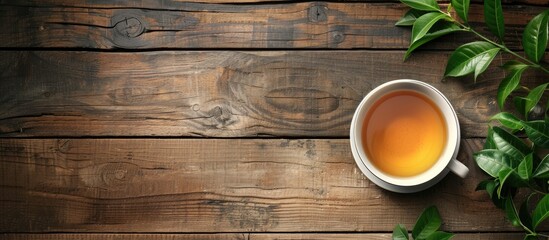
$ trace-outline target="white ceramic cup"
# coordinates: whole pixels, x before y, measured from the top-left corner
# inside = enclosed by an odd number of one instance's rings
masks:
[[[430,85],[420,81],[408,79],[401,79],[385,83],[372,90],[361,102],[355,112],[351,124],[350,135],[351,149],[355,160],[358,166],[365,175],[373,182],[377,185],[385,189],[396,192],[407,193],[422,191],[432,186],[441,180],[450,171],[463,178],[468,174],[469,169],[463,164],[456,159],[459,148],[460,140],[460,129],[458,119],[455,111],[445,96],[435,88]],[[431,168],[417,175],[408,177],[398,177],[386,174],[377,168],[369,159],[364,149],[361,135],[366,115],[375,102],[383,96],[389,93],[401,90],[411,90],[420,93],[432,100],[440,110],[444,117],[447,131],[447,140],[443,150],[439,158]]]

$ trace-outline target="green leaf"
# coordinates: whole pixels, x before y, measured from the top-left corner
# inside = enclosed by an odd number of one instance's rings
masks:
[[[437,208],[435,206],[431,206],[425,209],[418,219],[412,231],[412,235],[414,239],[425,239],[439,229],[441,225],[441,218]]]
[[[518,130],[522,129],[522,125],[520,120],[512,114],[510,113],[504,112],[500,112],[492,117],[490,120],[497,120],[504,126],[510,129],[514,130]]]
[[[506,62],[505,62],[501,67],[507,71],[510,71],[518,69],[529,66],[521,62],[514,60],[510,60]]]
[[[530,153],[522,160],[517,169],[517,172],[519,177],[524,180],[528,180],[532,177],[533,165],[533,153]]]
[[[535,235],[529,234],[525,236],[524,240],[539,240],[537,236]]]
[[[394,240],[408,240],[408,234],[407,230],[404,225],[400,224],[396,225],[393,231],[392,238]]]
[[[499,198],[503,198],[500,196],[502,196],[501,194],[503,187],[504,187],[507,180],[514,172],[514,170],[512,169],[502,169],[498,174],[500,181],[499,188],[498,186],[497,193]]]
[[[521,223],[514,204],[512,197],[508,196],[506,199],[505,204],[505,210],[507,217],[512,224],[512,225],[517,227],[521,226]]]
[[[549,194],[546,194],[538,203],[536,207],[533,212],[532,218],[533,230],[535,230],[540,223],[544,221],[548,216],[549,218]]]
[[[529,139],[536,145],[545,148],[549,148],[549,122],[541,120],[536,121],[522,122],[523,125],[526,133]]]
[[[496,179],[490,179],[482,181],[481,184],[478,185],[476,190],[486,190],[490,198],[496,207],[503,209],[505,208],[505,199],[502,199],[498,198],[497,194],[494,194],[497,190],[499,186],[499,181],[496,177]]]
[[[437,38],[448,34],[454,32],[462,30],[456,25],[452,23],[444,21],[445,22],[439,22],[434,25],[422,38],[416,41],[411,43],[408,49],[405,54],[404,59],[405,60],[411,55],[412,51],[426,43]]]
[[[523,114],[525,119],[527,118],[528,111],[526,111],[526,105],[529,100],[525,98],[521,97],[514,97],[513,100],[513,102],[517,111]]]
[[[499,177],[499,172],[505,170],[509,170],[514,168],[516,164],[514,159],[509,155],[499,150],[491,149],[485,149],[480,151],[473,154],[473,157],[480,168],[488,174],[493,177]]]
[[[535,171],[534,172],[533,177],[536,178],[549,178],[549,155],[548,153],[539,164]]]
[[[494,142],[498,149],[508,154],[514,158],[520,160],[524,158],[524,156],[531,152],[531,150],[523,141],[512,134],[501,128],[494,125],[493,130],[493,136]]]
[[[493,194],[496,189],[498,185],[498,183],[496,180],[492,179],[486,179],[488,180],[484,180],[478,184],[475,190],[477,191],[481,190],[485,190],[488,194],[491,199],[493,196]]]
[[[405,4],[414,9],[426,11],[436,11],[440,10],[440,8],[437,3],[436,0],[401,0],[401,2]]]
[[[525,108],[525,112],[526,114],[529,112],[537,105],[549,83],[546,83],[539,86],[538,86],[530,91],[526,98],[528,100],[526,103]]]
[[[489,194],[490,198],[494,197],[494,191],[496,191],[496,190],[499,185],[499,183],[494,181],[492,181],[492,183],[487,184],[486,189],[487,193]]]
[[[438,12],[431,12],[419,17],[414,23],[413,22],[411,43],[413,43],[424,37],[433,26],[435,23],[442,19],[450,19],[448,16],[442,13]]]
[[[505,169],[501,171],[500,171],[498,175],[499,175],[499,180],[500,182],[497,191],[497,197],[500,198],[508,193],[510,191],[504,191],[504,189],[511,187],[522,187],[527,186],[527,182],[526,182],[519,177],[517,173],[514,169]]]
[[[428,12],[415,9],[409,9],[405,14],[400,20],[395,23],[396,26],[412,26],[416,19]]]
[[[477,186],[475,190],[476,191],[482,190],[486,190],[489,184],[493,184],[493,179],[488,179],[481,181]]]
[[[489,127],[488,130],[488,132],[485,143],[483,147],[483,149],[497,149],[497,147],[494,142],[493,137],[493,131],[492,127]]]
[[[519,176],[516,170],[513,170],[512,174],[510,175],[506,181],[508,183],[505,185],[510,186],[514,188],[527,187],[528,187],[528,181],[526,181],[519,177]]]
[[[548,40],[548,28],[549,10],[546,10],[535,17],[529,22],[525,28],[523,35],[523,46],[526,56],[531,60],[537,63],[542,59],[547,46]]]
[[[428,237],[427,238],[426,240],[447,240],[452,238],[453,236],[454,238],[454,234],[446,232],[440,231],[436,231]]]
[[[466,23],[468,22],[468,12],[469,10],[470,0],[451,0],[451,4],[454,8],[459,17]]]
[[[493,193],[491,196],[491,199],[493,203],[496,207],[501,209],[504,210],[505,208],[505,199],[503,198],[499,198],[498,195]],[[499,182],[496,182],[496,187],[499,187]],[[496,191],[495,189],[494,192]]]
[[[515,65],[511,67],[509,65],[510,73],[500,82],[497,93],[497,103],[502,111],[504,107],[504,103],[507,98],[512,92],[518,88],[520,80],[522,74],[528,67],[528,65],[520,64],[522,65]]]
[[[534,194],[531,194],[521,205],[519,212],[519,218],[523,225],[530,230],[532,229],[532,219],[529,211],[528,206],[530,199]]]
[[[485,22],[489,30],[501,40],[503,40],[504,34],[504,23],[503,12],[501,2],[501,0],[484,0],[484,12]]]
[[[485,71],[500,49],[492,44],[487,42],[478,41],[462,45],[455,50],[450,57],[447,64],[445,72],[445,76],[450,76],[454,77],[463,76],[474,72],[475,81],[478,75]]]

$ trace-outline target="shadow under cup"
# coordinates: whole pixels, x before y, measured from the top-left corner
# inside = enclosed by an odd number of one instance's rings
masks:
[[[362,100],[354,114],[351,125],[350,136],[351,148],[355,161],[363,173],[373,182],[377,185],[385,189],[396,192],[408,193],[421,191],[432,186],[444,178],[450,170],[461,177],[465,177],[468,172],[468,168],[456,159],[459,148],[460,140],[460,128],[456,113],[450,103],[442,93],[430,85],[416,80],[402,79],[388,82],[379,86],[373,90]],[[400,177],[387,174],[376,167],[370,160],[365,150],[362,135],[364,122],[368,113],[379,99],[390,93],[403,90],[416,92],[430,99],[438,108],[444,119],[444,123],[446,126],[446,143],[437,161],[428,169],[416,175],[405,177]]]

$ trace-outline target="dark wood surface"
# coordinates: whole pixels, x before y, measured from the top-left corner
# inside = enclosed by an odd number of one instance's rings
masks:
[[[9,51],[1,52],[0,67],[3,82],[0,86],[0,108],[5,110],[0,113],[0,136],[10,137],[109,136],[173,136],[246,137],[262,136],[323,137],[347,137],[352,116],[360,100],[373,88],[392,79],[410,78],[425,81],[440,89],[450,100],[456,109],[464,137],[483,137],[486,133],[488,119],[499,110],[495,101],[498,83],[505,75],[495,66],[479,78],[476,85],[469,79],[442,79],[444,64],[449,55],[445,52],[423,52],[416,54],[408,61],[402,62],[403,51],[363,51],[284,51],[266,52],[216,51],[198,52],[160,51],[141,53],[109,53],[57,51],[27,52]],[[525,75],[525,85],[531,86],[540,82],[541,74],[530,70]]]
[[[487,177],[471,161],[471,154],[481,148],[483,141],[476,139],[464,140],[458,158],[472,170],[468,178],[462,179],[451,174],[435,187],[421,193],[404,195],[386,192],[368,181],[356,165],[349,150],[349,141],[345,139],[299,139],[293,140],[275,139],[22,139],[1,140],[1,159],[2,190],[12,194],[0,196],[4,206],[1,210],[0,231],[29,232],[53,231],[74,232],[273,232],[327,231],[362,232],[389,231],[397,222],[412,226],[421,210],[431,203],[438,206],[445,221],[445,229],[460,232],[489,231],[511,231],[515,229],[504,220],[504,213],[494,207],[484,193],[475,191],[476,184]],[[385,217],[388,212],[393,217]]]
[[[301,234],[297,233],[293,234],[272,234],[247,233],[243,234],[5,234],[0,236],[7,240],[64,240],[71,239],[94,240],[100,239],[111,240],[144,240],[148,239],[167,240],[211,240],[215,239],[224,240],[288,240],[293,239],[314,240],[329,240],[333,239],[342,240],[348,239],[349,240],[384,240],[391,239],[391,235],[386,233],[330,234]],[[506,239],[511,240],[518,239],[523,239],[522,234],[516,233],[462,233],[451,239],[454,240],[497,240]]]
[[[523,239],[523,234],[505,219],[504,212],[496,208],[484,193],[474,191],[477,183],[487,177],[474,164],[470,155],[482,147],[489,117],[498,111],[495,101],[497,85],[504,76],[500,69],[492,67],[474,83],[469,78],[443,79],[444,66],[452,48],[474,39],[471,35],[455,34],[421,49],[406,62],[402,59],[410,37],[410,29],[395,27],[394,23],[408,9],[397,1],[297,2],[272,0],[150,1],[0,0],[0,122],[0,239],[258,239],[388,239],[395,224],[402,223],[411,228],[422,209],[433,204],[437,205],[444,220],[443,229],[457,233],[456,239]],[[385,82],[402,78],[416,79],[432,84],[447,96],[457,111],[462,133],[459,159],[471,169],[470,177],[461,179],[451,174],[434,187],[416,194],[396,194],[381,189],[369,181],[358,169],[351,155],[348,138],[351,117],[360,100],[373,88]],[[549,0],[505,0],[504,5],[509,47],[520,51],[522,28],[531,17],[547,8]],[[482,1],[473,1],[470,18],[478,31],[487,33],[482,23]],[[543,81],[543,75],[529,70],[524,77],[525,84],[530,87]],[[502,54],[495,61],[501,63],[510,57]]]
[[[104,8],[136,8],[159,9],[179,10],[187,6],[191,3],[232,4],[240,4],[245,3],[249,4],[280,3],[290,2],[287,0],[237,0],[233,1],[225,0],[211,0],[207,1],[201,0],[194,0],[182,1],[174,0],[152,1],[145,1],[141,0],[127,1],[96,0],[89,2],[84,2],[76,0],[0,0],[0,4],[14,6],[36,6],[63,7],[88,7],[93,4],[94,6]],[[549,2],[548,0],[502,0],[502,5],[531,5],[546,6]],[[398,3],[398,0],[387,0],[383,1],[375,0],[347,0],[335,2],[347,2],[351,3],[356,2],[371,2],[375,3],[380,2]],[[451,1],[445,0],[438,0],[436,1],[441,4],[448,3]],[[483,0],[471,0],[472,3],[482,4]]]
[[[50,234],[46,235],[34,234],[8,234],[0,235],[1,239],[12,240],[65,240],[70,239],[93,240],[99,239],[110,240],[146,240],[150,239],[155,240],[290,240],[294,239],[311,240],[365,240],[388,240],[392,236],[389,234],[368,233],[354,234],[268,234],[246,233],[244,234],[91,234]],[[513,239],[522,239],[522,235],[518,233],[462,233],[451,239],[454,240],[490,240]]]
[[[126,7],[120,3],[101,3],[77,4],[72,1],[61,5],[44,3],[37,1],[32,7],[7,5],[0,7],[0,25],[3,30],[0,34],[0,47],[65,48],[124,49],[140,49],[183,48],[187,49],[222,48],[284,49],[293,48],[351,49],[358,48],[381,49],[402,49],[408,47],[410,36],[410,29],[393,26],[408,8],[397,2],[381,3],[304,2],[298,3],[258,4],[242,4],[238,5],[171,2],[165,6],[143,4],[138,6],[134,3]],[[512,48],[519,48],[521,39],[522,27],[534,16],[546,8],[548,0],[543,0],[546,6],[526,5],[509,5],[505,7],[507,45]],[[481,33],[487,33],[483,20],[483,9],[481,4],[472,4],[469,20]],[[459,37],[449,37],[430,47],[449,49],[467,41],[473,40],[473,36],[463,34]]]

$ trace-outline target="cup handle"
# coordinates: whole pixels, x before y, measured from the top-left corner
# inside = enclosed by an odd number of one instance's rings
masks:
[[[452,172],[462,178],[465,178],[467,175],[469,171],[468,167],[456,159],[452,159],[449,164],[449,167]]]

